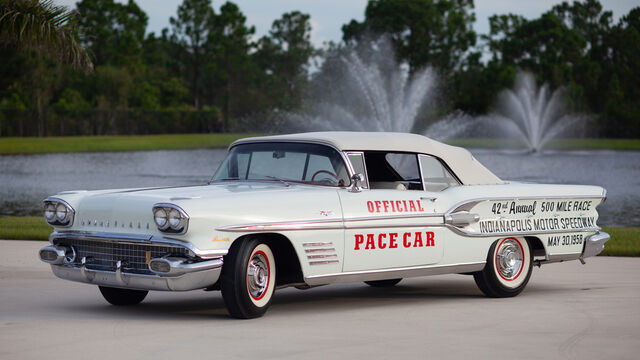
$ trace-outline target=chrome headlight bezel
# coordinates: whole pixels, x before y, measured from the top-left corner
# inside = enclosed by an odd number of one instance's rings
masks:
[[[43,215],[47,223],[50,225],[58,227],[71,227],[73,224],[75,216],[75,210],[65,201],[61,199],[52,197],[43,200]],[[63,214],[60,216],[58,215]]]
[[[162,232],[174,234],[184,234],[187,232],[190,218],[188,214],[180,207],[174,204],[166,203],[158,203],[153,205],[152,210],[154,221],[158,229]]]

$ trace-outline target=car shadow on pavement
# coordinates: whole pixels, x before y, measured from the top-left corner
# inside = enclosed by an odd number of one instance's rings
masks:
[[[443,279],[431,278],[405,279],[396,286],[384,288],[376,288],[360,283],[336,284],[316,287],[305,290],[286,288],[277,290],[268,314],[289,314],[308,311],[312,308],[314,313],[349,311],[364,308],[380,308],[419,303],[437,305],[443,303],[489,301],[504,301],[509,299],[496,299],[486,298],[476,286],[471,276],[450,275]],[[151,292],[144,302],[136,306],[127,307],[113,306],[106,303],[96,290],[95,298],[76,303],[69,301],[58,303],[58,307],[87,315],[100,314],[109,318],[138,319],[189,320],[230,319],[225,307],[220,292],[212,292],[196,291],[180,293]],[[530,284],[520,296],[535,296],[560,292],[576,293],[577,288],[567,288],[565,284],[556,286],[545,283],[536,285]]]

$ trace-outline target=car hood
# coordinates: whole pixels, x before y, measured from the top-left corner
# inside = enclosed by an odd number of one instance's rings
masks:
[[[188,233],[193,234],[191,227],[195,224],[207,224],[207,229],[200,230],[210,232],[218,226],[234,225],[259,221],[279,221],[285,218],[291,220],[307,220],[319,217],[320,211],[327,211],[338,219],[341,214],[336,188],[298,184],[285,184],[277,181],[269,182],[239,182],[193,186],[108,190],[64,193],[52,196],[66,201],[75,209],[74,224],[70,230],[101,232],[132,233],[151,235],[164,235],[157,230],[153,220],[152,207],[158,203],[170,203],[181,207],[190,217],[190,229]],[[277,205],[278,211],[273,210]]]

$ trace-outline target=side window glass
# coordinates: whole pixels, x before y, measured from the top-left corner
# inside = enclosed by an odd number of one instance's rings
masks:
[[[426,191],[439,192],[449,187],[461,185],[456,179],[442,163],[437,159],[431,156],[425,155],[420,155],[419,158],[422,171],[422,177]]]
[[[397,153],[389,153],[385,156],[387,161],[397,173],[401,176],[403,180],[418,180],[420,179],[418,166],[416,160],[415,154]]]
[[[365,176],[365,180],[361,187],[365,188],[369,188],[367,174],[365,168],[364,157],[364,153],[346,153],[352,166],[355,174],[359,173]]]

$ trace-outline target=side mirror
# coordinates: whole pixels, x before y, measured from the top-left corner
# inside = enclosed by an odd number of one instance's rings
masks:
[[[350,191],[355,193],[356,192],[361,192],[362,190],[362,185],[365,180],[365,179],[364,175],[360,173],[355,173],[351,178],[352,182]]]

